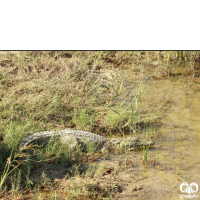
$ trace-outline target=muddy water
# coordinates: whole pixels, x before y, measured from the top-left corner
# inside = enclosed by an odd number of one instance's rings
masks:
[[[123,86],[128,90],[132,90],[130,97],[133,98],[137,92],[142,79],[142,85],[144,89],[147,84],[148,86],[143,99],[144,104],[141,104],[143,110],[147,109],[154,112],[160,106],[164,106],[163,102],[167,101],[167,108],[163,111],[161,119],[162,125],[157,129],[155,142],[156,142],[155,148],[149,150],[148,158],[149,158],[148,166],[144,166],[142,163],[142,152],[136,152],[133,154],[122,155],[120,159],[124,161],[131,160],[132,164],[128,168],[127,174],[124,170],[118,173],[121,183],[123,182],[124,178],[131,183],[127,186],[125,194],[122,193],[121,199],[181,199],[180,195],[185,194],[180,192],[180,187],[181,183],[186,182],[190,185],[190,183],[195,182],[200,186],[200,79],[196,78],[194,83],[190,78],[177,77],[172,79],[160,80],[150,80],[147,75],[142,78],[127,72],[126,81]],[[117,158],[117,155],[109,157],[113,164]],[[126,101],[125,106],[129,107],[130,99]],[[200,193],[197,191],[198,198],[200,199]],[[192,190],[197,190],[194,186]],[[131,174],[134,176],[126,177]],[[125,167],[127,170],[127,162]],[[194,195],[192,192],[190,195]]]
[[[157,143],[161,145],[157,149],[158,154],[161,158],[163,160],[163,164],[174,169],[174,173],[171,174],[170,178],[176,188],[179,189],[179,187],[182,182],[187,182],[189,185],[192,181],[200,185],[200,172],[199,174],[200,166],[200,85],[198,84],[199,80],[197,79],[198,83],[189,83],[183,79],[178,79],[180,80],[175,80],[168,84],[168,88],[170,86],[172,93],[170,107],[166,112],[166,116],[169,117],[169,121],[160,132],[160,136]]]

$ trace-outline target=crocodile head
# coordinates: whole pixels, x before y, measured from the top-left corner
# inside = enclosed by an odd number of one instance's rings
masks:
[[[111,139],[112,148],[117,149],[125,150],[126,148],[128,149],[132,148],[133,149],[142,147],[147,146],[147,147],[152,146],[156,143],[152,141],[148,141],[144,140],[144,141],[136,137],[128,137],[126,138],[120,138],[122,139],[115,138]]]

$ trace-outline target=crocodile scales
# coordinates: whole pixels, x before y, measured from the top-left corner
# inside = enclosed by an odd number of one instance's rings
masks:
[[[48,144],[49,142],[53,142],[59,139],[60,139],[62,144],[69,144],[71,149],[76,149],[77,145],[80,144],[84,147],[85,147],[89,144],[93,143],[98,150],[99,148],[102,152],[109,151],[112,149],[122,149],[128,146],[131,148],[144,146],[145,145],[151,146],[155,143],[152,141],[143,141],[139,139],[136,137],[132,137],[117,139],[114,138],[110,140],[106,137],[101,136],[90,132],[68,128],[60,131],[48,131],[40,132],[30,135],[22,140],[20,147],[20,150],[22,150],[26,147],[31,144],[40,144],[38,145]]]

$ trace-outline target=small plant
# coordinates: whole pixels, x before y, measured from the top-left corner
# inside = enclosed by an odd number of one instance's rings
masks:
[[[15,173],[10,177],[12,186],[12,192],[14,193],[18,192],[20,188],[21,176],[21,171],[18,171],[18,173]]]
[[[88,143],[86,147],[87,148],[87,152],[90,153],[94,153],[96,151],[98,144],[92,143],[93,142],[89,143]]]
[[[12,150],[9,158],[7,158],[6,166],[5,166],[3,174],[1,175],[0,186],[0,190],[2,190],[3,184],[4,184],[7,177],[16,169],[20,166],[21,162],[18,161],[17,158],[20,157],[19,153],[15,154],[13,158],[13,150]],[[17,163],[17,165],[14,165],[14,163]]]
[[[97,166],[96,165],[92,165],[87,169],[86,174],[86,176],[89,177],[93,177],[94,176],[97,169]]]
[[[42,195],[40,191],[40,186],[38,182],[38,185],[35,186],[35,198],[36,200],[40,200],[41,199],[41,195]]]
[[[31,189],[31,185],[33,185],[33,181],[31,180],[30,179],[30,172],[31,166],[30,162],[27,162],[26,167],[27,165],[27,170],[26,183],[26,187],[29,189]]]
[[[100,164],[98,167],[98,169],[96,169],[96,172],[94,176],[95,179],[101,178],[104,172],[104,166],[105,168],[104,164]]]
[[[48,178],[44,171],[43,170],[41,177],[43,185],[49,185],[47,186],[51,185],[51,181],[49,177]]]
[[[125,74],[124,72],[122,79],[120,83],[120,87],[117,89],[115,89],[112,85],[112,87],[115,92],[117,96],[120,96],[122,91],[124,80]]]
[[[145,165],[147,164],[148,156],[147,157],[148,153],[148,150],[150,146],[150,144],[147,144],[147,139],[151,137],[153,135],[155,135],[155,128],[150,134],[150,129],[149,131],[147,126],[146,124],[146,129],[144,133],[143,134],[143,144],[146,144],[141,147],[141,148],[143,155],[143,161],[145,164]]]
[[[148,149],[150,145],[144,145],[140,148],[142,149],[143,157],[143,161],[145,164],[146,166],[147,162],[147,158],[148,159],[147,155],[148,153]],[[145,140],[142,141],[145,142]]]

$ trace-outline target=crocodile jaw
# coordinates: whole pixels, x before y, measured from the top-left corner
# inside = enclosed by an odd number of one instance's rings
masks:
[[[118,139],[115,138],[111,139],[112,148],[115,149],[125,150],[126,148],[128,149],[133,148],[133,149],[145,146],[151,146],[155,144],[155,142],[151,141],[144,141],[136,137],[130,137],[126,138]]]

